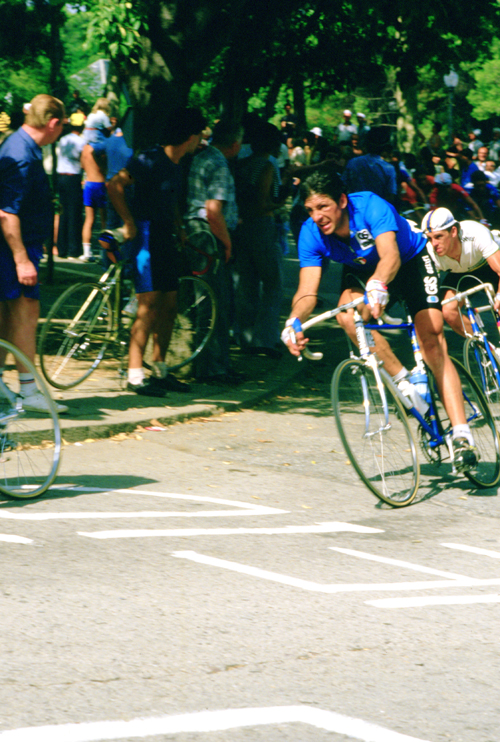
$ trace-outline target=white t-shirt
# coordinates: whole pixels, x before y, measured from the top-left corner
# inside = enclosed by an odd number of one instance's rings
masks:
[[[462,234],[461,238],[462,250],[459,262],[454,259],[447,256],[437,256],[434,251],[432,244],[428,241],[427,248],[428,252],[438,269],[455,273],[467,273],[475,270],[485,263],[487,259],[500,249],[494,240],[492,235],[489,229],[480,223],[470,220],[460,222],[460,225]]]

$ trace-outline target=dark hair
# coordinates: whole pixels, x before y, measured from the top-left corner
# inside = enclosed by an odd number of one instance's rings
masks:
[[[199,109],[191,108],[179,107],[170,112],[166,119],[165,126],[163,131],[161,144],[166,145],[177,146],[184,143],[193,135],[199,134],[206,127],[206,120]]]
[[[391,133],[387,126],[380,126],[376,127],[372,127],[367,133],[366,138],[366,148],[369,153],[378,154],[384,150],[392,148],[391,141]]]
[[[480,182],[488,182],[489,180],[487,175],[481,170],[477,170],[472,173],[471,178],[471,182],[475,185]]]
[[[301,194],[305,201],[313,194],[321,194],[326,195],[336,202],[338,202],[342,194],[345,193],[345,188],[338,172],[332,164],[318,166],[317,170],[307,177],[301,186]]]
[[[238,121],[233,121],[225,119],[222,119],[213,126],[212,144],[221,146],[222,147],[229,147],[237,140],[242,137],[244,132],[242,124]]]

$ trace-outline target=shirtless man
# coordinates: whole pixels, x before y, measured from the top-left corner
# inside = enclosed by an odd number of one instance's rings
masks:
[[[83,149],[81,157],[81,164],[86,178],[83,193],[83,199],[85,210],[85,218],[82,231],[83,254],[79,258],[86,262],[92,262],[91,243],[92,230],[97,211],[100,217],[101,230],[106,228],[106,188],[105,184],[106,164],[105,156],[94,156],[94,149],[91,143],[86,143]]]

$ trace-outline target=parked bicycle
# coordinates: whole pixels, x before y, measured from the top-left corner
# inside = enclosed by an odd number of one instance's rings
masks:
[[[394,322],[386,318],[380,325],[365,325],[356,307],[365,301],[365,297],[359,297],[353,301],[323,313],[303,323],[303,330],[353,308],[359,357],[352,352],[349,358],[338,365],[333,375],[331,389],[332,402],[338,431],[347,456],[363,482],[381,500],[395,507],[409,505],[415,497],[419,488],[420,469],[415,438],[408,417],[413,417],[418,424],[417,437],[421,450],[428,462],[438,465],[447,460],[453,464],[452,428],[439,396],[437,386],[431,371],[424,363],[417,339],[413,320],[409,315],[406,322],[397,322],[399,328],[406,329],[411,339],[415,362],[415,369],[410,378],[414,382],[400,388],[385,370],[376,356],[369,350],[373,345],[370,329],[394,329]],[[494,421],[483,393],[466,368],[457,359],[452,359],[461,380],[467,422],[473,434],[479,460],[476,469],[463,472],[473,485],[482,488],[492,487],[500,481],[500,462],[499,441]],[[313,360],[319,360],[323,354],[310,352],[306,347],[303,354]]]
[[[458,288],[458,293],[451,298],[443,301],[443,305],[455,301],[464,302],[466,314],[472,326],[472,335],[464,329],[466,337],[463,353],[465,366],[471,375],[478,381],[489,404],[492,413],[496,421],[500,421],[500,358],[498,358],[496,349],[500,343],[500,314],[495,310],[494,303],[495,291],[491,283],[482,283],[460,292],[460,282]],[[481,315],[488,312],[493,320],[495,339],[493,344],[488,340],[487,329]],[[485,293],[488,303],[480,306],[473,306],[470,296],[480,292]]]
[[[70,389],[81,383],[91,375],[106,356],[118,360],[120,376],[126,381],[126,360],[129,344],[129,334],[134,319],[123,312],[127,299],[124,290],[123,270],[124,260],[112,264],[96,283],[79,283],[68,288],[53,305],[47,316],[40,335],[38,350],[42,372],[49,383],[58,389]],[[177,298],[177,315],[167,355],[165,360],[169,371],[175,371],[189,364],[202,353],[212,335],[216,316],[216,299],[212,289],[200,276],[184,275],[179,279]]]
[[[0,339],[0,347],[13,357],[14,365],[5,365],[4,375],[0,378],[0,492],[11,497],[23,499],[36,497],[45,492],[55,479],[60,461],[61,445],[61,432],[55,404],[42,378],[30,360],[17,347],[6,341]],[[12,390],[18,382],[16,367],[19,363],[24,366],[33,378],[39,392],[45,399],[48,411],[41,414],[23,410],[23,399]]]

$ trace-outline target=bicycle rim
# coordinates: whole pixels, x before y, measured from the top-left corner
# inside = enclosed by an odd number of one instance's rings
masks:
[[[492,362],[482,342],[473,338],[467,338],[464,347],[464,355],[465,367],[474,380],[479,384],[488,403],[491,412],[497,424],[500,422],[500,385],[499,383],[500,373],[496,359]]]
[[[485,397],[477,383],[462,364],[454,358],[452,360],[459,374],[464,400],[466,419],[470,427],[480,458],[477,468],[469,472],[464,472],[465,476],[478,487],[485,488],[496,486],[500,479],[500,460],[498,435],[494,420]]]
[[[61,389],[69,389],[81,383],[93,372],[102,359],[110,339],[113,323],[113,313],[107,294],[96,284],[78,284],[69,288],[56,302],[48,314],[41,333],[39,345],[40,364],[45,377],[52,386]]]
[[[0,384],[0,491],[13,498],[24,499],[37,497],[45,491],[55,479],[60,461],[61,443],[60,427],[55,405],[42,378],[33,365],[17,348],[1,340],[0,346],[5,348],[12,354],[15,362],[20,362],[32,374],[38,391],[46,402],[47,412],[42,413],[23,410],[21,398],[13,399]],[[14,364],[6,364],[3,380],[10,390],[18,390],[18,374]]]
[[[359,360],[350,359],[341,363],[334,372],[332,383],[332,401],[337,427],[342,443],[351,463],[364,483],[377,497],[393,506],[398,507],[409,505],[417,493],[419,482],[419,467],[415,443],[404,408],[384,380],[384,395],[378,389],[374,372]],[[384,408],[384,396],[386,401],[386,412]]]
[[[177,314],[168,350],[166,356],[166,364],[171,372],[190,363],[204,351],[213,333],[216,317],[216,302],[215,295],[211,287],[199,277],[185,276],[180,278],[177,296]]]

